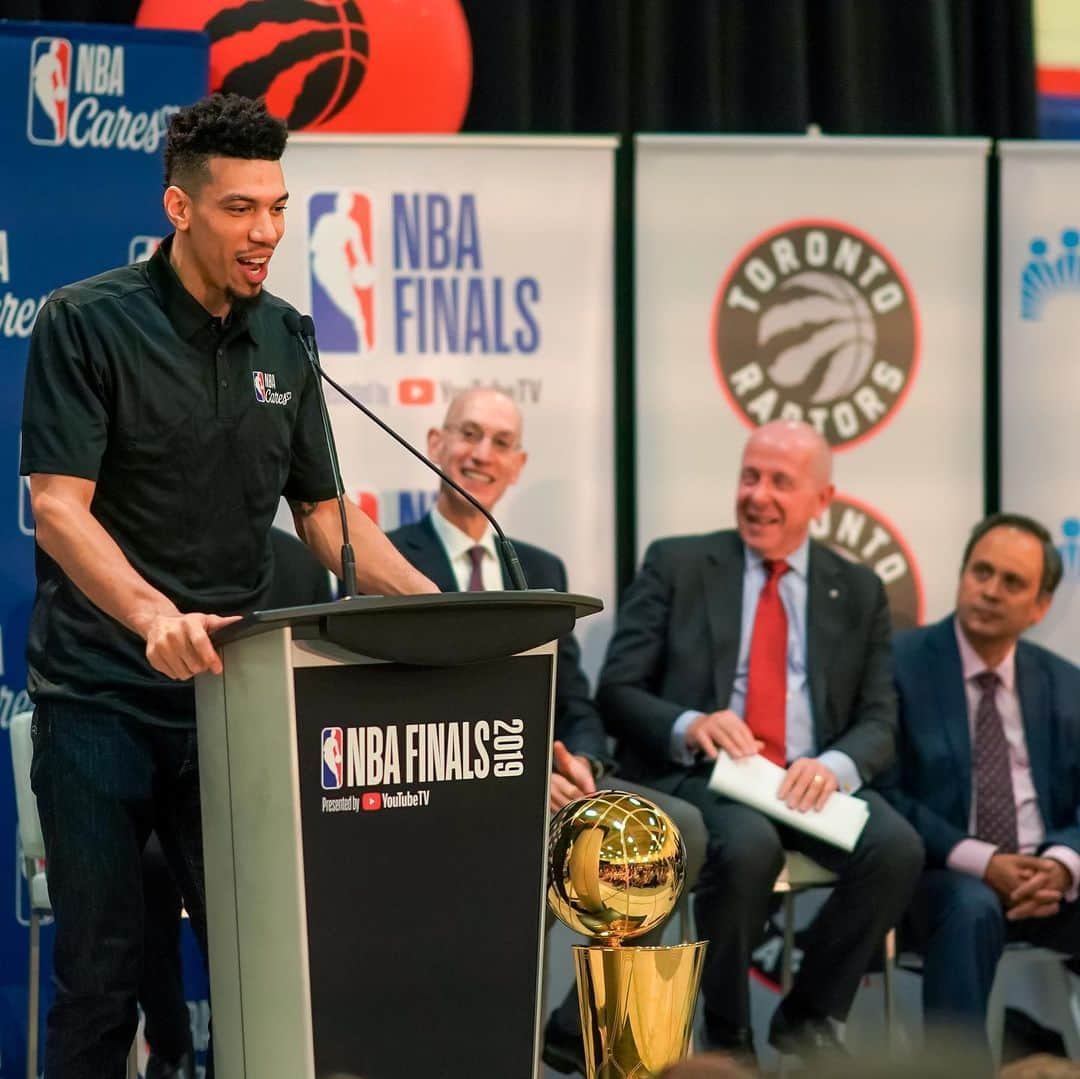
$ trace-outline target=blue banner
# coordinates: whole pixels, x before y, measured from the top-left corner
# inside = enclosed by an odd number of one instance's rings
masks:
[[[151,254],[168,227],[161,208],[163,136],[171,113],[207,93],[209,49],[204,34],[56,23],[0,23],[0,475],[9,477],[0,484],[0,737],[0,844],[5,853],[0,868],[0,1079],[24,1077],[28,940],[26,894],[16,854],[16,819],[7,729],[11,715],[27,706],[25,640],[34,587],[33,526],[26,483],[18,477],[19,434],[26,351],[36,314],[51,289]],[[50,942],[46,932],[43,976],[45,1004],[49,998]]]

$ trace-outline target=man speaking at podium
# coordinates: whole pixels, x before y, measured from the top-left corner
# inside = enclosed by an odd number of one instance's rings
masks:
[[[271,575],[270,526],[282,495],[290,501],[298,533],[327,567],[340,572],[341,529],[334,478],[319,411],[317,378],[282,320],[291,307],[262,290],[269,262],[283,234],[287,195],[280,163],[288,132],[260,103],[227,94],[206,99],[172,117],[166,147],[164,209],[175,231],[149,260],[58,289],[39,313],[31,344],[26,380],[21,471],[29,477],[36,528],[37,589],[28,642],[29,690],[35,703],[33,779],[47,848],[49,888],[56,919],[55,967],[56,999],[48,1018],[45,1073],[51,1079],[121,1079],[136,1024],[136,995],[142,963],[143,902],[139,851],[156,828],[205,955],[206,929],[193,675],[222,670],[210,634],[265,602]],[[435,586],[403,560],[373,524],[351,507],[348,520],[366,592],[435,592]]]

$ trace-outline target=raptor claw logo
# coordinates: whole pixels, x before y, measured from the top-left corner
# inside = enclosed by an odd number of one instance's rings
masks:
[[[778,418],[811,422],[837,450],[861,442],[885,425],[899,407],[915,375],[918,347],[918,315],[911,289],[894,259],[873,239],[839,222],[809,220],[787,223],[756,238],[733,260],[717,292],[712,327],[714,356],[723,389],[736,413],[752,427]]]

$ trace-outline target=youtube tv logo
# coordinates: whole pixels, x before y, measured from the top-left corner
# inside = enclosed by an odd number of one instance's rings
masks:
[[[398,381],[398,403],[402,405],[429,405],[435,402],[435,381],[429,378],[405,378]]]
[[[383,805],[383,795],[379,792],[366,792],[362,795],[361,804],[362,811],[376,811],[382,809]]]

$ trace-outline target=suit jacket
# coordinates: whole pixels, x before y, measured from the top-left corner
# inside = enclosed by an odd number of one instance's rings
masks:
[[[951,616],[938,623],[898,635],[893,648],[900,723],[897,761],[882,791],[923,837],[929,866],[942,867],[954,846],[969,835],[972,783],[970,730],[961,659]],[[1044,847],[1059,844],[1080,850],[1080,668],[1034,644],[1021,640],[1016,649],[1016,685],[1021,705],[1026,744],[1040,811],[1046,828]]]
[[[559,639],[556,676],[554,736],[563,742],[571,753],[582,754],[609,766],[613,763],[603,726],[593,704],[588,681],[581,667],[580,649],[572,633]],[[426,575],[444,592],[458,592],[457,581],[445,549],[427,515],[418,523],[403,526],[386,534],[393,544],[412,565]],[[530,587],[567,592],[567,576],[563,562],[547,550],[516,540],[512,540]],[[513,587],[503,566],[504,588]]]
[[[687,771],[670,758],[670,735],[677,717],[688,708],[708,712],[728,707],[739,655],[745,558],[743,543],[735,530],[663,539],[650,545],[639,573],[624,596],[598,686],[597,703],[608,729],[619,741],[620,772],[670,791]],[[811,541],[808,568],[807,659],[812,718],[818,753],[831,748],[848,754],[866,783],[887,768],[894,758],[896,714],[889,642],[890,622],[884,587],[873,572]]]

